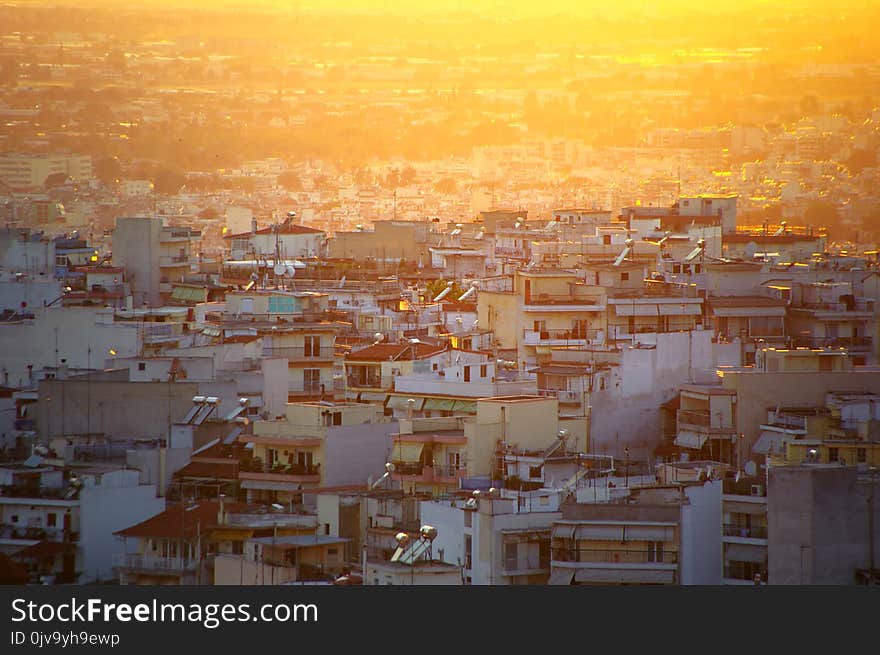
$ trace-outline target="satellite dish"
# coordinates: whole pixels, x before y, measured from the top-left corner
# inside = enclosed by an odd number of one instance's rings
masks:
[[[295,276],[296,271],[294,266],[289,264],[285,267],[285,270],[284,275],[289,278],[291,278]]]
[[[276,263],[273,268],[273,272],[274,272],[276,276],[280,276],[284,275],[285,272],[287,267],[283,264],[279,263]]]
[[[751,476],[755,476],[757,473],[757,466],[755,462],[750,460],[744,465],[744,469],[747,475]]]

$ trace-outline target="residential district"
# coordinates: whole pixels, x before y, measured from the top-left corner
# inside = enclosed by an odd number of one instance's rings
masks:
[[[295,211],[267,219],[249,213],[245,230],[230,211],[222,254],[206,257],[199,226],[165,216],[119,216],[112,231],[90,238],[10,224],[0,231],[0,350],[2,354],[0,544],[7,581],[38,584],[451,584],[864,584],[877,581],[876,502],[880,456],[880,369],[877,364],[880,281],[876,251],[831,249],[823,230],[786,222],[760,226],[739,224],[736,195],[685,195],[666,207],[558,208],[546,222],[522,210],[488,209],[467,222],[379,220],[354,231],[329,232],[302,224]]]
[[[416,20],[296,12],[275,16],[120,8],[50,8],[29,3],[0,9],[0,583],[41,585],[851,585],[880,583],[880,360],[880,108],[874,21],[841,10],[832,20],[761,2],[761,12],[730,6],[737,19],[700,27],[694,11],[643,21],[435,17]]]

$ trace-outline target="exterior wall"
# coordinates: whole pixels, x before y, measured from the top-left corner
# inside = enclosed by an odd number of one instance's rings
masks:
[[[192,405],[192,398],[206,387],[193,383],[89,381],[82,379],[54,380],[46,379],[39,382],[40,391],[36,411],[38,433],[48,437],[73,434],[102,433],[118,438],[131,437],[168,437],[171,423],[183,418]],[[220,411],[230,411],[233,407],[225,408],[221,404]]]
[[[705,482],[702,486],[685,486],[685,493],[689,502],[681,506],[681,528],[679,554],[680,585],[720,585],[722,580],[722,513],[722,480]]]
[[[760,425],[766,422],[768,407],[783,406],[819,407],[825,405],[825,394],[830,391],[847,391],[880,393],[880,372],[858,370],[847,372],[786,372],[780,373],[740,371],[726,372],[723,381],[723,387],[737,390],[737,410],[736,422],[737,428],[751,448],[760,434]]]
[[[516,348],[518,341],[516,316],[518,312],[518,298],[515,294],[489,291],[481,291],[478,296],[478,319],[480,327],[494,332],[499,347],[509,349]]]
[[[134,307],[140,307],[145,303],[154,307],[160,305],[159,282],[162,275],[159,265],[160,259],[160,235],[162,228],[162,219],[147,217],[132,217],[130,218],[118,218],[113,236],[113,265],[123,267],[126,272],[126,277],[131,287]]]
[[[51,275],[55,268],[55,259],[56,253],[54,241],[44,237],[37,241],[32,241],[30,231],[26,229],[7,228],[0,230],[0,266],[5,271],[35,274],[41,273]],[[24,234],[26,240],[21,239]]]
[[[868,569],[868,545],[866,504],[867,487],[856,482],[856,468],[836,465],[772,467],[769,472],[768,499],[768,575],[770,584],[854,584],[856,569]],[[880,560],[880,539],[874,537],[875,563]],[[874,502],[875,531],[880,515]]]
[[[328,486],[360,484],[365,484],[368,478],[376,479],[385,472],[385,463],[391,460],[392,434],[398,432],[398,423],[378,423],[328,428],[325,443],[326,463],[324,472],[323,483]]]
[[[122,544],[112,533],[152,517],[165,509],[165,499],[157,497],[155,486],[151,485],[138,486],[137,471],[128,471],[135,476],[133,481],[129,474],[115,486],[85,487],[80,492],[81,513],[80,522],[80,537],[84,556],[82,582],[114,579],[113,555],[122,552]]]

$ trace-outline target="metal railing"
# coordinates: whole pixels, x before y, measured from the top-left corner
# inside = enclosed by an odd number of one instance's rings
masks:
[[[581,305],[596,306],[598,312],[598,308],[601,304],[600,298],[591,297],[577,296],[570,294],[531,294],[524,298],[524,305]]]
[[[113,556],[113,566],[121,568],[131,568],[162,571],[173,571],[180,572],[194,570],[199,566],[199,561],[187,558],[175,557],[161,557],[136,554],[117,554]]]
[[[767,539],[767,526],[748,526],[736,524],[724,524],[723,528],[725,536],[759,539]]]
[[[710,426],[711,419],[709,411],[678,410],[677,415],[677,420],[679,424],[684,424],[697,425],[706,427]]]
[[[674,550],[622,550],[575,548],[555,548],[551,551],[553,560],[563,562],[600,563],[671,564],[678,564],[678,552]]]
[[[334,356],[334,348],[331,346],[317,347],[303,347],[296,346],[292,347],[272,347],[263,349],[263,357],[275,357],[291,359],[295,360],[300,359],[332,359]]]
[[[577,403],[581,402],[582,396],[581,392],[565,390],[549,389],[537,389],[537,395],[548,397],[555,397],[561,402]]]

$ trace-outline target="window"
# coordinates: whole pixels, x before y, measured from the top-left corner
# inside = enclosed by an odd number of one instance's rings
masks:
[[[465,568],[469,570],[472,566],[472,536],[466,533],[464,536],[465,564]]]
[[[484,364],[480,366],[480,377],[484,379],[487,375],[487,365]]]
[[[535,478],[542,478],[542,465],[536,466],[529,466],[529,477],[534,479]]]
[[[330,535],[330,524],[328,523],[324,523],[324,534],[326,535]],[[334,553],[335,553],[335,549],[331,549]]]
[[[831,371],[833,364],[831,357],[819,357],[819,371]]]
[[[55,513],[50,513],[48,514],[47,515],[47,527],[54,527],[56,526],[57,516]]]
[[[303,369],[303,391],[313,393],[318,391],[320,387],[320,369]]]
[[[858,463],[862,463],[866,462],[866,449],[864,448],[858,448],[857,451],[857,461]]]
[[[828,451],[829,457],[829,461],[832,462],[837,461],[839,457],[839,452],[838,448],[829,448]]]
[[[12,515],[10,518],[11,522],[14,523],[18,523],[19,519],[19,516],[17,515]]]
[[[465,366],[464,369],[464,382],[470,382],[471,378],[470,370],[470,366]]]
[[[332,415],[332,423],[334,426],[338,426],[342,425],[342,413],[340,412],[334,412]]]
[[[663,542],[648,542],[647,561],[650,562],[656,562],[663,563]]]
[[[515,543],[506,543],[504,546],[504,559],[505,561],[504,566],[507,571],[518,569],[518,544],[514,542]]]
[[[145,362],[139,362],[138,365],[138,370],[141,371],[145,371],[146,366]]]
[[[465,511],[464,516],[464,526],[467,527],[472,527],[472,522],[473,512],[468,510],[469,511]]]
[[[316,336],[306,336],[304,343],[304,357],[320,357],[320,337]]]
[[[622,272],[621,275],[621,281],[628,281],[629,279],[629,273],[627,272]]]
[[[609,234],[605,234],[607,235],[603,235],[603,245],[611,245],[611,235]]]

